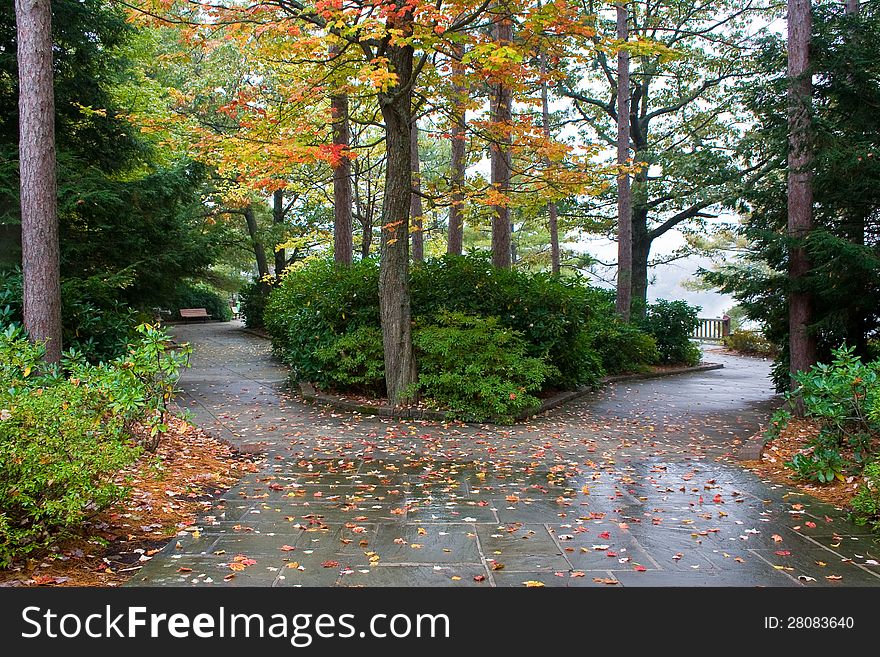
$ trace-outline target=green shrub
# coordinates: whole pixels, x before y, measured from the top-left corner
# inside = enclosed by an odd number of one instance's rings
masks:
[[[329,347],[341,336],[363,326],[379,328],[378,285],[378,267],[375,261],[368,259],[343,267],[328,259],[321,259],[295,266],[270,293],[265,312],[265,328],[270,335],[275,353],[291,366],[293,379],[318,382],[325,376],[325,362],[317,357],[318,350]]]
[[[318,349],[315,354],[316,359],[323,369],[316,377],[315,383],[324,388],[352,389],[369,394],[384,394],[385,380],[383,344],[381,330],[375,327],[363,326],[341,336],[329,345]]]
[[[632,325],[620,322],[616,317],[606,317],[598,321],[592,321],[587,331],[591,347],[600,358],[603,370],[608,373],[631,373],[647,371],[649,365],[660,362],[660,355],[655,338]]]
[[[123,272],[117,275],[95,276],[86,279],[69,278],[62,281],[61,289],[63,334],[62,338],[64,346],[75,350],[94,363],[113,359],[124,351],[127,345],[135,336],[135,327],[143,318],[142,314],[116,300],[119,292],[131,284],[131,277]],[[22,322],[22,281],[20,271],[0,275],[0,327]]]
[[[852,502],[852,506],[856,522],[860,524],[871,523],[876,530],[880,528],[880,459],[875,459],[865,467],[863,474],[863,482]]]
[[[445,256],[427,262],[413,270],[411,291],[414,318],[429,318],[444,310],[486,317],[497,317],[502,325],[521,333],[526,343],[528,356],[546,359],[558,372],[547,383],[552,387],[571,388],[595,382],[602,373],[595,368],[596,361],[589,352],[589,343],[581,334],[590,318],[601,308],[603,313],[608,307],[608,293],[586,285],[580,278],[562,279],[543,272],[534,274],[518,270],[494,268],[486,254],[472,254],[465,256]]]
[[[724,337],[722,341],[725,347],[742,354],[766,357],[775,357],[777,351],[774,345],[759,332],[757,331],[739,329],[731,332],[730,335]]]
[[[222,321],[231,321],[232,313],[226,295],[205,283],[196,283],[184,282],[179,285],[175,291],[174,297],[168,301],[168,307],[172,312],[172,319],[179,319],[179,309],[184,308],[205,308],[210,318]]]
[[[700,362],[701,352],[699,346],[692,342],[690,338],[698,324],[698,316],[699,308],[691,306],[683,301],[669,301],[661,300],[653,304],[649,305],[639,327],[656,339],[661,362],[667,364],[695,365]]]
[[[79,354],[68,354],[61,367],[47,368],[41,361],[43,346],[30,344],[20,327],[10,324],[0,334],[0,378],[4,383],[0,391],[0,567],[8,566],[12,560],[45,546],[59,531],[78,529],[87,518],[125,496],[125,489],[114,480],[122,468],[136,460],[142,446],[152,448],[164,428],[163,412],[187,353],[172,353],[167,335],[149,326],[138,327],[140,340],[130,346],[128,353],[107,364],[91,365]],[[139,446],[131,439],[130,430],[135,422],[144,425],[147,438]]]
[[[443,312],[437,316],[434,324],[422,327],[415,332],[414,343],[420,367],[417,389],[422,396],[442,408],[450,408],[455,416],[476,421],[491,419],[510,423],[519,413],[538,406],[540,402],[532,393],[539,391],[546,380],[554,374],[553,367],[538,358],[528,356],[528,346],[521,333],[504,327],[497,318]]]
[[[264,313],[271,289],[270,285],[255,280],[243,288],[240,293],[241,313],[246,327],[253,329],[265,329]]]
[[[791,461],[784,464],[795,471],[799,478],[809,481],[815,481],[822,484],[827,484],[836,479],[843,480],[843,459],[839,451],[833,448],[816,446],[811,453],[801,453],[795,454]]]
[[[820,445],[834,448],[847,447],[853,450],[853,459],[858,463],[863,462],[872,450],[872,440],[880,434],[880,416],[876,412],[880,403],[880,386],[877,381],[880,370],[880,360],[866,365],[856,356],[852,347],[841,347],[832,352],[833,358],[830,364],[817,364],[805,372],[800,372],[795,376],[798,387],[788,398],[800,397],[805,416],[818,422],[820,426],[818,441]]]

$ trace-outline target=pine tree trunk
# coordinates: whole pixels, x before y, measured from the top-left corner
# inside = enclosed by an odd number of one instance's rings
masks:
[[[790,368],[793,388],[795,373],[806,370],[816,362],[816,341],[809,328],[812,321],[812,305],[809,292],[805,288],[805,279],[809,274],[811,266],[803,244],[813,227],[813,204],[811,168],[812,164],[811,121],[812,85],[809,72],[810,62],[809,52],[812,24],[810,0],[788,0],[788,74],[789,78],[788,103],[789,152],[788,157],[788,233],[794,244],[789,251],[789,274],[791,290],[789,297],[789,336]]]
[[[284,191],[280,189],[273,192],[273,222],[277,227],[284,224]],[[274,252],[275,268],[275,277],[279,281],[287,263],[286,258],[286,250],[282,248],[276,248]]]
[[[410,204],[410,216],[412,235],[412,262],[424,262],[423,212],[420,181],[420,170],[418,137],[419,133],[417,119],[412,120],[410,141],[411,147],[411,156],[412,188]]]
[[[411,151],[413,48],[409,45],[391,45],[387,51],[390,63],[398,77],[398,84],[388,92],[379,94],[379,103],[385,124],[386,144],[386,180],[382,215],[379,296],[387,393],[391,405],[397,405],[404,397],[408,387],[416,382],[417,374],[413,351],[409,283],[409,240],[408,229],[411,195]],[[406,11],[394,26],[406,34],[411,32],[412,15]]]
[[[860,0],[846,0],[845,10],[847,14],[854,15],[858,14],[860,11]]]
[[[635,208],[633,212],[632,251],[632,269],[630,319],[639,319],[644,317],[647,306],[648,293],[648,275],[650,252],[652,242],[647,227],[647,221],[648,213],[646,209]]]
[[[558,209],[555,201],[550,201],[547,205],[549,235],[551,254],[551,270],[553,274],[560,274],[560,257],[558,227]],[[542,114],[542,123],[544,138],[549,140],[551,136],[548,91],[547,79],[542,79],[541,86]],[[546,76],[547,71],[546,54],[541,52],[539,64],[542,77]],[[545,164],[549,166],[549,160],[545,160]]]
[[[511,181],[511,140],[509,129],[512,119],[512,96],[510,87],[500,81],[493,86],[491,102],[491,118],[498,135],[491,146],[491,183],[496,192],[506,196],[509,192]],[[493,206],[492,229],[492,260],[495,267],[510,268],[512,256],[511,247],[511,217],[507,202],[503,201]],[[512,24],[508,8],[504,7],[502,15],[496,18],[494,40],[499,46],[512,42]]]
[[[257,266],[259,279],[261,282],[270,275],[264,246],[259,236],[258,227],[253,207],[249,205],[244,210],[244,214],[246,222],[248,233],[251,240]]]
[[[53,65],[51,25],[51,4],[49,0],[15,0],[19,85],[19,138],[24,326],[32,342],[46,342],[45,361],[56,364],[61,359],[62,335],[60,287],[60,256],[58,230],[54,114]]]
[[[632,199],[629,174],[618,175],[618,263],[616,308],[617,312],[624,321],[629,321],[633,296],[633,248]],[[620,49],[617,56],[618,79],[617,102],[617,163],[623,167],[629,163],[630,137],[630,91],[629,52]],[[624,42],[628,39],[628,14],[625,4],[617,4],[617,40]]]
[[[351,160],[347,157],[342,157],[334,164],[333,171],[334,231],[334,260],[338,263],[346,265],[351,264],[353,251],[352,220],[352,199]],[[331,95],[332,135],[333,145],[341,151],[348,151],[350,144],[349,115],[348,95],[340,93]],[[331,58],[338,54],[338,47],[334,45],[330,47]]]

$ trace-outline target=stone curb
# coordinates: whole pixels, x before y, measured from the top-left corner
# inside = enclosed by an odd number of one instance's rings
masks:
[[[449,412],[426,409],[397,409],[392,407],[353,402],[340,397],[318,392],[312,383],[305,382],[299,384],[301,397],[306,401],[318,404],[328,405],[338,410],[399,419],[444,421],[454,421]],[[605,377],[598,382],[600,386],[613,383],[644,380],[682,374],[688,374],[723,369],[723,364],[704,363],[696,366],[667,371],[618,375]],[[562,392],[544,400],[539,407],[527,411],[515,417],[515,422],[523,422],[528,419],[595,391],[597,387],[583,387],[576,390]],[[479,422],[463,421],[467,424],[496,424],[490,421]]]

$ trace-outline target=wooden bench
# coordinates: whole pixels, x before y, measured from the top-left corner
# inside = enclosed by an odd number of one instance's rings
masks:
[[[187,322],[191,319],[199,319],[208,320],[209,316],[205,308],[181,308],[179,311],[180,317]]]

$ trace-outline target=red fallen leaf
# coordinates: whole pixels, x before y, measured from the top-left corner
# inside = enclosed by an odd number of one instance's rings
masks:
[[[832,518],[828,516],[824,516],[826,523],[830,523],[834,521],[833,520]]]
[[[816,523],[811,521],[807,521],[806,523],[805,521],[805,525],[810,528],[815,528],[817,527]]]
[[[717,504],[723,503],[723,500],[721,495],[720,494],[716,494],[713,499],[713,502]]]
[[[780,551],[775,551],[775,554],[779,556],[790,556],[791,552],[787,550],[778,550]]]
[[[482,582],[486,579],[484,575],[475,575],[472,579],[476,582]]]
[[[607,557],[609,557],[613,558],[618,556],[616,552],[611,551],[607,551],[606,554]]]
[[[599,538],[606,540],[610,539],[610,533],[609,531],[605,531],[599,534]]]
[[[647,571],[647,568],[641,565],[637,564],[635,565],[634,566],[634,570],[638,572],[643,572]]]
[[[322,563],[322,567],[327,568],[334,568],[339,566],[339,562],[334,560],[329,560]]]
[[[58,583],[58,578],[52,576],[42,575],[34,577],[34,583],[40,586],[54,584]]]
[[[295,550],[295,547],[288,545],[283,545],[280,549],[283,551],[288,552],[286,551],[291,551]]]
[[[187,573],[192,572],[192,568],[186,567],[181,567],[177,569],[178,574],[179,573]]]
[[[585,572],[581,571],[573,571],[569,574],[571,578],[576,578],[585,577]]]

